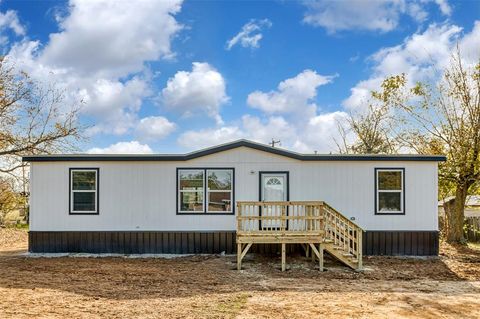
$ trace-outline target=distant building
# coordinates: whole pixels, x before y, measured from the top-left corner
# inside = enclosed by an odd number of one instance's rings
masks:
[[[464,213],[465,217],[480,217],[480,195],[469,195],[466,199],[466,203]],[[443,204],[454,198],[454,196],[450,196],[441,201],[438,202],[438,210],[439,216],[444,216],[445,214]]]

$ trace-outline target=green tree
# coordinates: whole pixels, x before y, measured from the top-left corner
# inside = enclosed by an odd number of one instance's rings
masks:
[[[9,213],[15,210],[19,210],[19,209],[23,208],[24,199],[20,193],[15,191],[15,181],[11,178],[0,178],[0,225],[4,225],[5,221],[5,216]]]
[[[397,125],[391,129],[391,133],[398,143],[418,153],[438,153],[447,155],[447,162],[439,164],[439,178],[441,191],[446,194],[454,195],[453,199],[446,202],[444,206],[446,214],[446,238],[448,242],[463,242],[464,209],[467,195],[477,188],[480,176],[480,63],[473,65],[465,64],[458,49],[443,74],[439,82],[433,84],[425,83],[418,83],[412,87],[407,86],[407,79],[404,74],[387,78],[383,83],[380,91],[372,93],[374,97],[394,110]]]

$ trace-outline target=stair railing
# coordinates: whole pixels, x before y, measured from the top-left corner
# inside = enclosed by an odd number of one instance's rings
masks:
[[[336,210],[324,202],[323,201],[322,210],[324,219],[325,231],[325,242],[332,243],[335,249],[342,251],[345,257],[351,256],[352,258],[357,264],[358,269],[362,269],[362,245],[363,229]]]

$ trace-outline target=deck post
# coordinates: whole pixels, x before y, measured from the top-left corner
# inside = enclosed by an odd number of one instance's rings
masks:
[[[243,244],[239,243],[237,245],[237,270],[241,270],[242,254],[242,245]]]
[[[361,230],[357,230],[357,258],[358,262],[357,266],[357,270],[360,271],[363,269],[363,265],[362,261],[363,257],[363,244],[362,246],[363,233]]]
[[[323,272],[324,268],[324,259],[323,261],[324,255],[324,248],[322,243],[320,243],[319,246],[319,271],[322,272]]]
[[[282,264],[282,271],[285,271],[286,267],[286,245],[287,244],[283,243],[281,244]]]
[[[313,255],[317,257],[319,261],[319,267],[320,271],[323,271],[323,253],[324,247],[322,243],[319,244],[319,249],[317,250],[316,246],[314,243],[310,243],[312,254]]]

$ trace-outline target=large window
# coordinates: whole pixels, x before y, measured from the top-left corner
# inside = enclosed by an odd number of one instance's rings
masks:
[[[404,173],[405,172],[403,168],[388,169],[386,168],[375,168],[376,192],[375,200],[376,209],[375,214],[404,214],[405,210]]]
[[[70,169],[70,214],[98,214],[98,168],[76,168],[74,169]]]
[[[234,193],[233,189],[234,179],[234,170],[230,168],[186,168],[177,170],[178,196],[177,209],[178,213],[190,213],[195,214],[199,213],[224,214],[233,214],[233,201]]]

